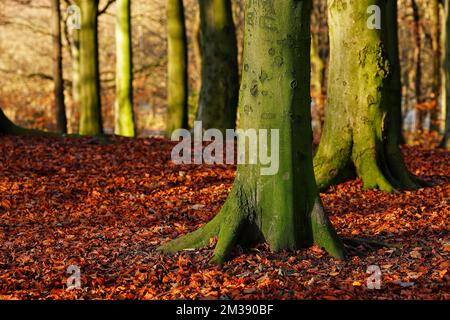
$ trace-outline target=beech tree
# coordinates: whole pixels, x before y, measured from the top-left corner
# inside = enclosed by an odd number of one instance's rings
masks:
[[[404,144],[405,140],[402,131],[403,124],[402,109],[402,93],[401,72],[401,68],[399,51],[398,28],[398,9],[397,0],[387,0],[386,2],[385,27],[385,37],[386,53],[390,68],[389,75],[386,79],[386,103],[392,113],[390,117],[393,124],[393,129],[392,138],[396,139],[398,144]]]
[[[201,55],[201,88],[199,96],[197,120],[202,121],[203,128],[207,129],[212,128],[216,128],[222,130],[235,128],[239,93],[239,80],[236,33],[233,18],[231,0],[199,0],[200,9]]]
[[[318,186],[323,189],[356,173],[362,179],[365,188],[376,188],[390,192],[402,188],[419,188],[422,183],[408,171],[398,145],[398,120],[394,121],[392,115],[393,103],[388,103],[392,70],[385,47],[389,33],[396,32],[386,28],[386,15],[387,5],[385,0],[362,0],[356,1],[344,0],[338,1],[330,0],[328,11],[330,34],[330,60],[327,105],[324,132],[314,162],[314,167]],[[367,12],[368,8],[374,5],[381,9],[381,29],[367,27],[370,16]]]
[[[240,126],[242,130],[253,129],[279,129],[279,172],[271,176],[260,175],[261,162],[256,165],[238,165],[237,175],[230,194],[219,214],[210,222],[196,231],[166,244],[158,249],[164,252],[174,252],[188,248],[197,248],[209,244],[211,237],[217,236],[218,240],[211,263],[222,264],[229,255],[235,244],[247,244],[265,241],[269,244],[272,250],[295,249],[311,246],[314,242],[324,248],[332,255],[339,258],[343,258],[343,246],[324,212],[315,181],[312,165],[312,135],[310,101],[310,18],[311,0],[247,0],[245,9],[244,64],[240,96]]]
[[[450,5],[448,0],[444,0],[445,2],[445,26],[443,27],[443,31],[445,34],[445,40],[444,55],[445,59],[444,70],[445,75],[444,79],[445,85],[444,96],[446,109],[445,130],[444,137],[440,147],[450,149],[450,18],[449,13],[450,9],[449,7]]]
[[[135,137],[135,128],[133,106],[133,75],[132,52],[131,19],[131,5],[130,0],[116,0],[116,61],[117,65],[116,78],[116,93],[115,116],[115,133],[120,136]]]
[[[62,62],[62,37],[60,0],[52,0],[51,4],[52,8],[52,27],[53,49],[53,68],[54,90],[57,124],[57,131],[60,133],[67,133],[67,123],[64,93],[64,86]]]
[[[183,0],[167,0],[167,7],[168,46],[168,104],[166,133],[169,137],[174,130],[188,127],[188,64],[187,41]]]
[[[100,83],[99,72],[98,37],[97,28],[98,30],[98,8],[99,0],[80,0],[76,3],[80,4],[81,11],[80,50],[80,116],[79,133],[82,135],[90,135],[94,136],[103,134],[102,118],[101,111]]]

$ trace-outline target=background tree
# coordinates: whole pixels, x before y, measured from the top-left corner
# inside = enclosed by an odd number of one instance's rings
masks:
[[[387,0],[386,14],[384,16],[386,20],[385,23],[385,42],[387,58],[390,66],[389,75],[386,80],[386,103],[391,112],[390,121],[392,121],[392,129],[393,127],[392,138],[395,139],[400,144],[404,144],[405,140],[402,131],[403,126],[402,107],[402,94],[401,71],[398,34],[398,18],[397,14],[398,10],[397,0]]]
[[[326,0],[312,0],[313,5],[311,17],[311,30],[312,34],[311,39],[311,65],[312,69],[311,76],[311,92],[314,103],[314,106],[312,110],[313,120],[314,143],[318,145],[323,128],[325,112],[326,88],[326,76],[328,52],[328,34],[326,18]]]
[[[166,252],[173,252],[187,248],[196,248],[207,245],[213,236],[219,236],[212,262],[222,264],[236,243],[244,244],[265,241],[269,244],[272,250],[293,249],[310,246],[315,243],[323,247],[335,257],[343,257],[342,245],[324,212],[313,174],[311,145],[312,139],[310,101],[310,18],[311,0],[260,1],[256,0],[246,2],[244,65],[240,101],[241,129],[279,129],[279,172],[273,176],[260,175],[261,165],[239,165],[236,178],[231,193],[219,214],[208,224],[196,231],[163,246],[159,249]]]
[[[52,0],[51,4],[52,10],[52,28],[53,32],[52,36],[53,40],[53,68],[54,90],[57,124],[57,131],[61,133],[67,133],[67,123],[64,93],[64,85],[62,61],[62,37],[60,1],[58,0]]]
[[[116,0],[116,60],[117,66],[116,77],[115,134],[123,136],[134,137],[136,132],[134,119],[133,104],[133,79],[132,46],[131,19],[131,7],[130,0]]]
[[[239,79],[236,34],[233,18],[231,0],[199,0],[200,9],[201,31],[201,53],[202,65],[201,88],[199,98],[197,120],[202,121],[203,128],[207,129],[212,128],[216,128],[224,131],[228,128],[235,128],[239,93]]]
[[[431,0],[429,5],[430,29],[429,35],[431,44],[432,56],[432,73],[431,94],[432,104],[430,110],[430,130],[440,132],[440,115],[439,100],[441,85],[441,58],[440,35],[440,9],[439,4],[440,0]]]
[[[330,0],[328,14],[330,33],[330,59],[327,106],[324,132],[314,161],[314,165],[317,182],[321,189],[352,175],[355,171],[362,180],[366,188],[378,188],[385,191],[392,191],[396,188],[418,188],[421,184],[406,168],[396,139],[395,128],[399,124],[392,121],[392,106],[387,104],[388,79],[391,68],[385,52],[386,34],[386,2],[381,0],[339,1]],[[367,8],[375,4],[382,10],[382,30],[368,28],[368,19]]]
[[[82,135],[98,135],[103,134],[102,118],[101,111],[100,83],[99,72],[98,39],[97,28],[98,30],[98,0],[79,0],[81,11],[80,49],[80,102],[81,106],[80,115],[80,124],[79,133]]]
[[[65,24],[66,30],[66,38],[69,45],[70,54],[71,60],[71,77],[72,85],[71,90],[72,106],[72,110],[71,114],[72,118],[77,118],[73,116],[75,116],[76,110],[80,110],[81,81],[80,80],[80,30],[76,28],[72,27],[68,30],[67,20]],[[75,4],[79,5],[79,1],[70,1],[66,0],[67,7],[69,8],[70,5]],[[70,119],[74,122],[75,119]]]
[[[188,127],[188,80],[187,67],[188,69],[187,41],[183,1],[181,0],[167,0],[167,7],[168,49],[168,104],[166,134],[170,135],[174,130]]]
[[[450,18],[449,14],[450,8],[449,0],[445,0],[445,26],[443,27],[443,31],[445,34],[445,41],[444,52],[445,60],[444,67],[445,79],[444,77],[445,88],[444,92],[445,96],[445,103],[446,109],[445,116],[446,114],[445,127],[445,131],[443,140],[440,146],[447,149],[450,149]]]
[[[422,39],[423,29],[421,25],[420,13],[419,8],[419,3],[415,0],[411,0],[411,5],[413,13],[413,18],[414,24],[413,24],[415,44],[415,73],[414,84],[416,104],[415,115],[415,131],[418,132],[423,130],[425,117],[425,112],[422,108],[424,103],[424,99],[422,93],[422,43]]]

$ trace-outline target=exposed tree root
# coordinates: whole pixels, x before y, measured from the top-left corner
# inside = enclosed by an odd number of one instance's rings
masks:
[[[248,214],[251,205],[247,204],[245,205],[242,197],[243,193],[239,191],[240,187],[235,187],[226,202],[220,213],[210,222],[196,231],[169,242],[159,247],[157,250],[166,253],[173,253],[184,250],[191,249],[197,249],[208,245],[212,237],[217,236],[218,240],[210,263],[219,265],[223,264],[230,255],[235,245],[246,245],[259,242],[268,241],[269,237],[263,235],[261,230],[256,230],[254,221],[254,217]],[[296,249],[307,247],[314,243],[323,248],[332,256],[338,259],[344,259],[344,245],[334,230],[330,222],[323,209],[323,206],[319,198],[312,209],[310,218],[311,224],[312,238],[310,242],[300,245]],[[277,244],[268,242],[270,247],[279,250],[287,248],[278,248]]]

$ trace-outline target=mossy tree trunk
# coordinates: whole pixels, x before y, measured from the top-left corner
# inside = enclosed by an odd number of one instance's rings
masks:
[[[318,185],[322,189],[356,174],[362,179],[366,188],[377,188],[390,192],[402,188],[418,188],[422,183],[408,171],[401,154],[398,144],[397,122],[392,119],[392,104],[388,104],[388,82],[391,72],[384,45],[387,31],[385,23],[386,5],[385,0],[329,0],[330,55],[327,105],[324,130],[317,154],[314,159],[314,167]],[[380,7],[382,15],[382,29],[369,29],[367,23],[369,16],[367,10],[372,4]]]
[[[53,67],[54,89],[55,104],[56,108],[57,127],[57,131],[64,134],[67,133],[67,123],[64,93],[64,86],[62,62],[62,37],[60,0],[52,0],[51,4],[52,8],[52,27],[53,49]]]
[[[405,140],[403,135],[402,98],[401,67],[399,53],[398,26],[398,9],[397,0],[387,0],[385,19],[385,42],[387,58],[389,62],[390,70],[389,75],[386,80],[386,103],[391,113],[390,118],[392,122],[393,136],[399,144],[404,144]]]
[[[116,92],[115,115],[115,134],[128,137],[134,137],[136,133],[133,108],[133,75],[132,52],[131,19],[131,5],[130,0],[116,0],[116,64]]]
[[[187,41],[183,0],[167,0],[167,7],[168,41],[168,107],[166,133],[169,137],[174,130],[188,127],[188,64]]]
[[[445,131],[443,140],[440,146],[450,150],[450,14],[450,4],[448,0],[445,0],[445,25],[442,32],[445,32],[445,48],[444,46],[445,54],[444,52],[445,58],[444,69],[445,75],[444,79],[445,85],[445,103],[446,109],[445,116],[446,114],[445,125]]]
[[[220,212],[213,220],[197,231],[163,245],[160,249],[165,252],[174,252],[188,248],[197,248],[209,244],[211,237],[218,236],[212,262],[222,264],[229,255],[235,243],[245,245],[266,241],[274,251],[286,249],[292,250],[310,246],[315,243],[324,248],[332,255],[339,258],[343,258],[343,246],[324,212],[317,188],[312,167],[312,140],[310,99],[310,0],[287,0],[279,1],[253,0],[247,1],[245,10],[244,67],[240,95],[240,126],[242,130],[253,129],[279,130],[279,171],[274,175],[261,175],[261,164],[251,165],[238,164],[237,176],[229,196]],[[268,153],[277,152],[270,145]]]
[[[99,71],[98,33],[98,0],[80,0],[81,14],[80,47],[80,102],[81,106],[80,115],[79,133],[82,135],[88,135],[93,136],[103,134],[101,110],[100,84]]]
[[[201,50],[202,66],[201,87],[198,105],[197,120],[202,122],[203,129],[217,128],[225,132],[225,129],[234,129],[236,124],[237,109],[239,93],[239,80],[238,65],[236,32],[233,17],[231,0],[199,0],[200,8],[201,30]]]

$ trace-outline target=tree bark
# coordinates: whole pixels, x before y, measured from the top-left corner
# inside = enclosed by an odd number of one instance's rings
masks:
[[[324,211],[317,188],[312,167],[312,140],[310,99],[310,18],[311,0],[292,0],[276,1],[248,0],[245,9],[244,64],[240,96],[240,126],[242,130],[252,129],[259,130],[279,130],[279,171],[273,176],[260,175],[261,163],[254,165],[238,164],[237,175],[232,190],[221,211],[213,220],[197,231],[163,245],[160,249],[164,252],[174,252],[188,248],[197,248],[209,244],[211,237],[218,236],[212,262],[222,264],[229,255],[235,243],[245,245],[266,241],[274,251],[286,249],[292,250],[310,246],[315,243],[324,248],[333,256],[343,259],[343,247]],[[277,151],[269,147],[268,153]]]
[[[444,68],[445,76],[444,80],[445,84],[445,104],[446,108],[445,115],[445,130],[444,137],[441,144],[442,148],[450,149],[450,14],[449,16],[450,8],[450,4],[448,0],[445,0],[445,25],[442,32],[445,32],[445,48],[444,46],[445,54],[445,61]]]
[[[202,80],[198,106],[197,120],[202,121],[202,125],[204,129],[216,128],[223,131],[227,129],[234,129],[236,125],[236,121],[239,92],[239,80],[238,65],[236,32],[233,20],[231,0],[199,0],[200,7],[201,27],[201,36]]]
[[[325,94],[324,90],[325,82],[325,64],[321,57],[320,57],[317,38],[313,36],[311,38],[311,60],[312,70],[311,75],[312,89],[314,93],[315,98],[314,113],[316,121],[316,132],[318,136],[318,142],[322,133],[324,120],[325,106]]]
[[[133,108],[133,74],[132,51],[131,20],[131,7],[130,0],[116,0],[116,75],[116,92],[115,115],[115,134],[128,137],[134,137],[136,133]]]
[[[390,72],[386,80],[386,103],[391,111],[391,116],[393,135],[398,144],[404,144],[405,140],[403,135],[402,98],[401,67],[399,54],[398,23],[397,13],[398,11],[397,0],[387,0],[385,19],[385,42],[387,58],[389,62]]]
[[[441,57],[440,38],[440,15],[439,0],[433,0],[430,2],[431,20],[431,28],[430,33],[432,49],[432,61],[433,65],[432,84],[432,107],[430,110],[430,130],[440,132],[440,122],[439,124],[440,117],[439,100],[441,85],[441,77],[440,71],[441,67],[440,62]]]
[[[73,101],[71,115],[73,116],[79,112],[81,103],[81,93],[80,70],[80,31],[75,29],[71,31],[72,33],[72,42],[71,46],[72,56],[72,99]],[[69,117],[70,120],[70,114]]]
[[[53,40],[53,68],[54,90],[57,124],[57,131],[60,133],[67,134],[67,123],[64,93],[63,66],[62,68],[62,44],[61,19],[60,0],[52,0],[51,4],[52,6],[52,26],[53,32],[52,36]]]
[[[183,0],[167,0],[168,42],[168,108],[166,134],[170,136],[174,130],[188,127],[188,64],[187,41]]]
[[[392,116],[392,104],[387,104],[388,80],[390,73],[390,66],[384,47],[386,33],[385,28],[386,2],[382,0],[361,0],[357,1],[343,0],[329,0],[330,54],[327,107],[326,111],[324,132],[314,162],[314,167],[318,185],[322,189],[352,176],[356,173],[362,180],[366,188],[377,188],[390,192],[402,188],[418,188],[422,183],[407,170],[398,145],[397,134]],[[367,8],[375,4],[382,10],[382,30],[367,28],[368,19]]]
[[[422,89],[421,91],[422,77],[422,69],[421,65],[422,59],[422,42],[421,37],[422,29],[420,23],[420,15],[419,8],[418,4],[416,0],[411,0],[411,3],[413,11],[414,30],[416,47],[415,45],[415,64],[416,62],[415,70],[415,93],[416,99],[415,122],[415,131],[418,132],[423,131],[424,127],[425,112],[419,107],[423,104]]]
[[[98,0],[80,0],[81,12],[80,49],[80,102],[81,106],[80,115],[80,123],[79,134],[93,136],[103,134],[101,110],[100,84],[99,71],[98,33]]]

